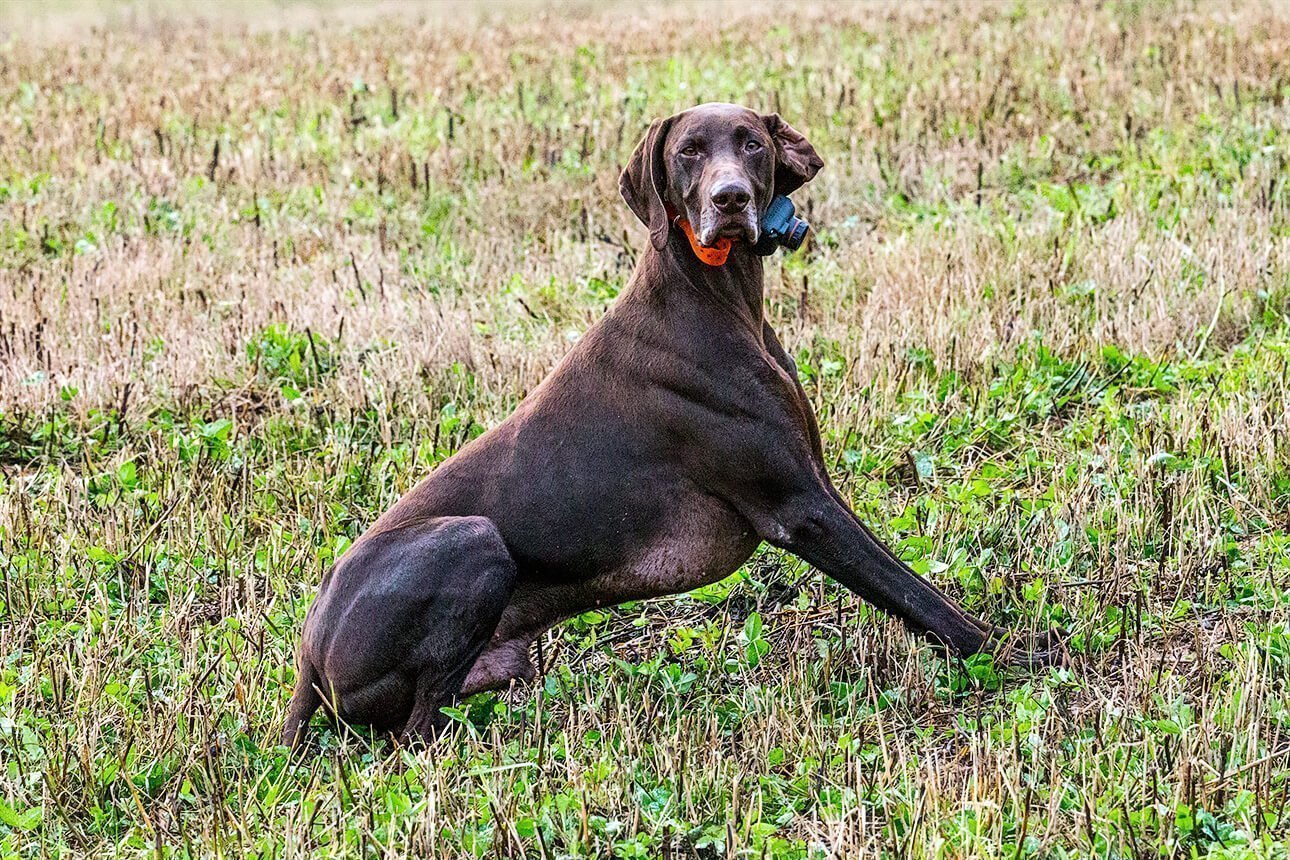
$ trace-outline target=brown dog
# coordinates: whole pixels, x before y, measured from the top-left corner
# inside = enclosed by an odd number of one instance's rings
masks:
[[[971,617],[874,539],[830,482],[814,416],[793,364],[763,316],[763,262],[752,250],[772,195],[787,195],[813,178],[823,163],[807,140],[778,117],[727,104],[706,104],[653,124],[620,177],[621,192],[632,210],[649,228],[651,242],[617,302],[506,421],[465,447],[386,512],[327,573],[308,615],[299,649],[297,682],[282,740],[296,745],[310,716],[321,705],[347,723],[370,725],[408,739],[429,735],[446,723],[440,709],[455,697],[533,678],[530,643],[553,624],[594,607],[682,592],[719,580],[738,568],[763,541],[793,552],[859,595],[960,655],[973,654],[1001,637],[1001,631]],[[1010,648],[1009,659],[1026,665],[1048,662],[1054,650]],[[699,259],[718,243],[732,245],[723,263]]]

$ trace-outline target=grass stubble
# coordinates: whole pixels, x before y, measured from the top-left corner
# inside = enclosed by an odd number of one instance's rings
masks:
[[[421,14],[407,7],[283,28],[160,12],[34,38],[15,22],[0,51],[0,854],[23,856],[858,856],[1284,856],[1290,771],[1287,363],[1290,358],[1290,21],[1283,6],[1121,3],[1080,6],[930,5],[726,6],[715,16],[695,6]],[[766,311],[797,360],[822,424],[834,479],[900,554],[984,617],[1019,628],[1069,630],[1074,666],[1034,673],[997,671],[988,658],[948,662],[794,559],[765,550],[728,581],[690,595],[583,615],[545,637],[535,685],[462,703],[454,730],[427,750],[386,753],[362,735],[319,729],[315,756],[294,762],[275,743],[292,678],[291,649],[321,571],[374,517],[437,463],[512,409],[625,284],[643,234],[616,195],[616,172],[650,119],[703,100],[734,100],[781,113],[813,140],[828,167],[797,199],[818,231],[805,252],[769,263]]]

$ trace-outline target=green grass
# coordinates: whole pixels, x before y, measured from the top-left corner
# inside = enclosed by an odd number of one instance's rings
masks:
[[[834,7],[732,9],[717,21],[695,6],[519,14],[511,23],[473,9],[420,22],[408,8],[283,30],[242,32],[236,12],[205,22],[164,15],[0,44],[0,856],[854,857],[1285,857],[1290,783],[1290,173],[1290,26],[1272,9],[1112,2],[1098,7]],[[617,171],[652,118],[712,98],[778,111],[810,137],[828,166],[796,199],[817,230],[806,251],[769,264],[766,312],[792,354],[819,415],[833,480],[900,555],[979,615],[1019,629],[1067,629],[1073,665],[1034,673],[997,669],[987,656],[948,662],[799,561],[766,548],[730,579],[688,595],[584,614],[544,637],[534,685],[459,703],[452,732],[418,753],[316,725],[313,755],[293,760],[276,742],[293,678],[291,654],[321,573],[399,494],[508,413],[619,294],[645,236],[616,195]]]

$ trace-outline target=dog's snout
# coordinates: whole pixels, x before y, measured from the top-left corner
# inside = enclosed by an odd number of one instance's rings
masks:
[[[712,204],[720,211],[725,214],[734,214],[744,210],[752,199],[751,189],[746,183],[735,180],[721,183],[714,187],[711,196]]]

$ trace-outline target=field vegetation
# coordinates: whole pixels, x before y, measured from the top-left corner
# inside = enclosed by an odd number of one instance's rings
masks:
[[[0,856],[531,857],[1097,857],[1284,856],[1290,820],[1290,22],[1285,6],[1115,1],[1095,4],[747,4],[495,9],[389,6],[351,17],[189,7],[40,32],[40,11],[7,12],[0,76]],[[293,678],[291,651],[323,570],[411,484],[512,409],[622,289],[646,235],[617,196],[617,172],[651,119],[711,99],[779,112],[810,137],[828,166],[797,198],[817,230],[805,251],[769,263],[766,308],[816,405],[834,480],[901,557],[997,624],[1067,630],[1071,666],[1031,672],[943,658],[795,559],[766,549],[730,579],[697,593],[581,615],[544,638],[534,685],[460,703],[451,733],[419,752],[316,724],[313,754],[294,760],[276,742]]]

